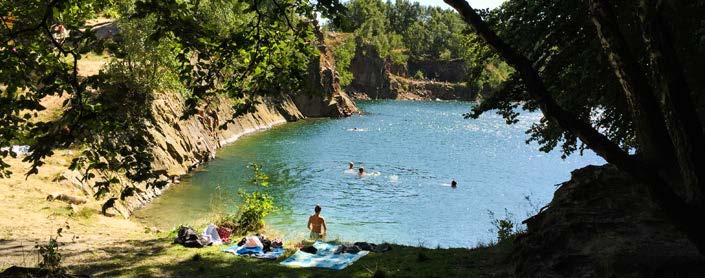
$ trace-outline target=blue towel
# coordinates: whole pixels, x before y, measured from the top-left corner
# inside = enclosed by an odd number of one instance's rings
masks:
[[[311,254],[298,250],[295,254],[281,262],[282,265],[293,267],[314,267],[340,270],[345,268],[370,252],[366,251],[361,251],[355,254],[349,253],[345,253],[335,254],[334,252],[339,246],[321,241],[317,241],[312,245],[318,250],[316,254]]]
[[[227,253],[232,253],[239,256],[248,256],[257,258],[262,259],[274,260],[283,255],[285,250],[281,247],[275,248],[271,251],[266,253],[259,247],[247,248],[249,247],[241,246],[234,245],[230,247],[222,250]]]

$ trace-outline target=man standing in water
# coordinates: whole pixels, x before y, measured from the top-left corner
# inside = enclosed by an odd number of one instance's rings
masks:
[[[308,224],[308,228],[311,232],[310,233],[310,239],[315,240],[324,238],[327,231],[326,223],[324,218],[320,216],[321,208],[319,205],[316,205],[314,209],[314,214],[309,217]]]

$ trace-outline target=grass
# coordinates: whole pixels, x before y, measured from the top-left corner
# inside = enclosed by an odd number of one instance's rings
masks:
[[[290,268],[282,266],[278,263],[295,251],[288,249],[286,255],[276,261],[265,261],[256,259],[239,257],[221,252],[224,246],[214,246],[197,249],[171,244],[171,238],[164,237],[156,240],[140,241],[131,241],[125,249],[118,247],[111,250],[104,250],[109,254],[115,254],[109,258],[70,267],[72,272],[94,275],[98,277],[107,276],[181,276],[190,277],[194,276],[281,277],[487,277],[509,276],[502,263],[508,253],[492,247],[469,249],[462,248],[442,249],[433,249],[396,245],[392,245],[392,250],[385,253],[371,253],[344,270],[338,271],[308,268]]]

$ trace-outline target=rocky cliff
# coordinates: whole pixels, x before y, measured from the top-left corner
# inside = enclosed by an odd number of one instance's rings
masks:
[[[461,59],[456,59],[447,61],[439,60],[418,60],[410,59],[408,62],[408,75],[413,76],[418,72],[422,72],[425,77],[429,79],[445,82],[463,82],[467,73],[465,63],[465,61]]]
[[[355,99],[395,99],[410,100],[433,99],[456,100],[475,100],[476,93],[464,83],[458,82],[449,82],[430,80],[411,79],[407,77],[412,68],[411,63],[408,70],[403,66],[394,65],[391,61],[380,58],[374,46],[357,41],[355,54],[349,67],[353,75],[353,80],[346,89]],[[458,74],[464,75],[464,72],[454,72],[455,67],[445,69],[441,63],[430,63],[424,64],[414,63],[414,69],[424,69],[424,73],[455,80]],[[459,65],[456,60],[453,65]]]
[[[659,208],[649,197],[646,187],[610,165],[602,166],[591,166],[573,171],[571,180],[561,185],[546,209],[525,221],[528,232],[517,239],[515,252],[516,274],[520,277],[701,277],[705,270],[705,259],[683,234],[667,221]]]
[[[179,94],[169,93],[158,94],[151,108],[155,119],[148,123],[154,158],[153,168],[167,170],[168,175],[173,177],[168,186],[179,182],[178,176],[182,175],[215,157],[217,149],[236,140],[243,135],[291,121],[295,121],[307,117],[344,117],[358,112],[354,102],[340,89],[332,53],[321,41],[318,46],[321,55],[309,64],[309,73],[305,91],[298,94],[283,94],[277,97],[259,98],[254,112],[238,117],[230,122],[234,111],[232,101],[227,98],[219,98],[200,108],[196,114],[185,120],[181,118],[185,110],[184,100]],[[166,188],[148,188],[138,185],[138,193],[122,201],[117,201],[114,207],[117,213],[127,217],[136,209],[148,203],[163,192]],[[80,182],[79,173],[66,170],[62,178],[88,195],[94,195],[93,187]],[[218,128],[227,123],[227,129]],[[119,188],[115,188],[114,192],[119,192]]]

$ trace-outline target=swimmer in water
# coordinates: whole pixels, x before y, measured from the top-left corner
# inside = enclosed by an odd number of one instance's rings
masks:
[[[358,175],[361,176],[365,175],[364,168],[362,167],[361,166],[358,170]]]
[[[351,160],[351,162],[349,162],[349,170],[353,170],[354,168],[354,164]]]
[[[457,186],[457,182],[453,179],[451,183],[451,187],[454,188],[458,187]]]

